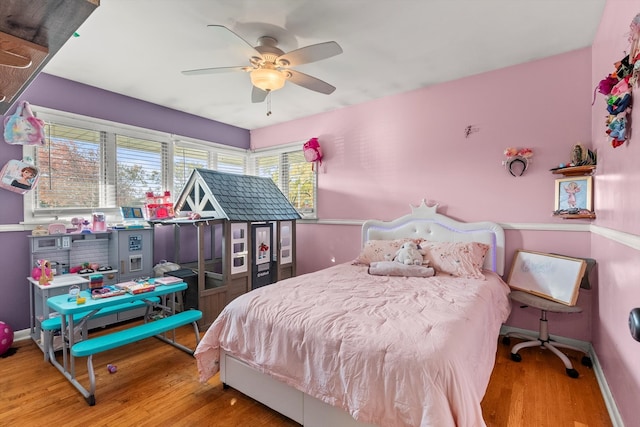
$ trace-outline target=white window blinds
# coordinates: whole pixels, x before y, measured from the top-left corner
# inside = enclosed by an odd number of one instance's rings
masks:
[[[216,170],[223,172],[238,174],[244,174],[246,169],[246,154],[231,154],[217,153],[217,161]]]
[[[117,175],[116,180],[117,194],[116,201],[118,206],[138,206],[144,203],[147,192],[159,193],[164,190],[165,177],[163,175],[163,168],[164,160],[167,156],[166,149],[166,143],[135,138],[120,135],[116,135],[116,157]]]
[[[300,144],[265,150],[260,153],[251,153],[245,150],[220,145],[213,142],[194,140],[187,138],[179,140],[174,135],[43,108],[36,106],[34,110],[46,123],[47,143],[43,146],[23,146],[24,158],[33,160],[40,173],[38,186],[25,196],[25,221],[37,221],[36,217],[57,219],[78,216],[82,217],[95,210],[103,211],[112,216],[119,217],[119,206],[143,206],[147,192],[161,193],[169,189],[174,199],[181,193],[194,168],[206,168],[228,173],[244,174],[250,173],[271,178],[304,217],[314,216],[316,206],[316,174],[304,159]]]
[[[46,144],[37,148],[35,152],[35,161],[40,173],[39,183],[34,193],[36,208],[41,210],[52,209],[58,210],[68,208],[93,208],[101,206],[102,202],[107,202],[103,184],[104,173],[103,164],[105,141],[105,133],[98,131],[90,130],[69,126],[50,124],[47,128],[48,139]]]
[[[288,152],[283,154],[283,172],[282,176],[283,180],[286,184],[286,190],[285,194],[293,205],[300,213],[307,214],[315,213],[316,174],[314,172],[310,163],[306,162],[302,150]]]
[[[174,149],[174,188],[177,195],[181,192],[194,169],[199,168],[209,168],[209,151],[193,148],[176,146]]]
[[[316,198],[316,176],[310,163],[306,162],[302,150],[294,150],[272,155],[256,155],[254,166],[256,175],[271,178],[278,186],[283,193],[297,210],[304,216],[312,216],[315,214]]]

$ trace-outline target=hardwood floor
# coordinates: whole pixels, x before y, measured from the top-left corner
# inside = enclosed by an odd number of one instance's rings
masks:
[[[42,353],[30,339],[14,343],[16,354],[0,359],[0,426],[128,426],[279,426],[299,426],[292,421],[232,389],[223,390],[217,376],[204,385],[198,382],[195,360],[189,355],[155,339],[150,339],[94,356],[97,378],[96,405],[90,408],[76,389],[50,364],[44,361]],[[565,373],[561,361],[548,351],[535,348],[523,350],[521,363],[509,360],[509,347],[498,344],[497,360],[482,407],[488,427],[606,427],[611,425],[593,370],[580,365],[580,354],[566,351],[581,376],[572,380]],[[178,335],[181,342],[191,346],[194,342],[192,329],[188,326],[180,329]],[[80,358],[77,368],[80,382],[88,386],[85,358]],[[117,373],[109,374],[106,367],[109,363],[117,365]]]

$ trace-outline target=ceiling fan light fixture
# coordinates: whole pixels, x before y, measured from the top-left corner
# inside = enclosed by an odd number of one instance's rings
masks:
[[[284,74],[279,71],[275,69],[262,68],[255,70],[250,73],[250,78],[253,85],[258,88],[264,91],[272,91],[277,90],[283,87],[285,83],[286,79]]]

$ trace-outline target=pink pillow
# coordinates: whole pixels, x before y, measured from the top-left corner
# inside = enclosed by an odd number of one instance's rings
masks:
[[[370,240],[366,242],[360,254],[352,263],[353,264],[369,265],[373,262],[389,260],[392,260],[398,250],[402,245],[404,243],[408,241],[414,241],[418,243],[415,239],[403,238],[404,239],[388,240]]]
[[[489,245],[477,242],[440,242],[422,241],[420,244],[420,251],[425,259],[437,272],[447,273],[453,276],[467,278],[484,279],[485,277],[482,272],[485,257],[490,247]]]

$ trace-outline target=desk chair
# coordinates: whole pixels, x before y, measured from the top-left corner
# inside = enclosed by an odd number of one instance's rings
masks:
[[[510,354],[511,359],[516,362],[520,362],[522,358],[518,352],[524,348],[539,346],[548,349],[561,359],[565,366],[567,375],[572,378],[579,378],[579,373],[574,368],[568,357],[557,348],[566,348],[578,351],[584,354],[581,361],[584,366],[592,367],[592,361],[585,350],[577,347],[555,341],[550,338],[548,331],[548,327],[547,312],[562,313],[577,313],[582,312],[582,308],[577,306],[569,306],[534,295],[526,292],[518,291],[511,291],[510,296],[511,300],[521,303],[521,308],[532,307],[541,310],[541,315],[538,335],[535,336],[512,332],[505,334],[502,341],[506,345],[510,345],[510,337],[514,337],[529,340],[514,345]],[[580,285],[581,288],[590,289],[589,275],[595,264],[595,260],[587,258],[579,258],[585,260],[587,266]]]

